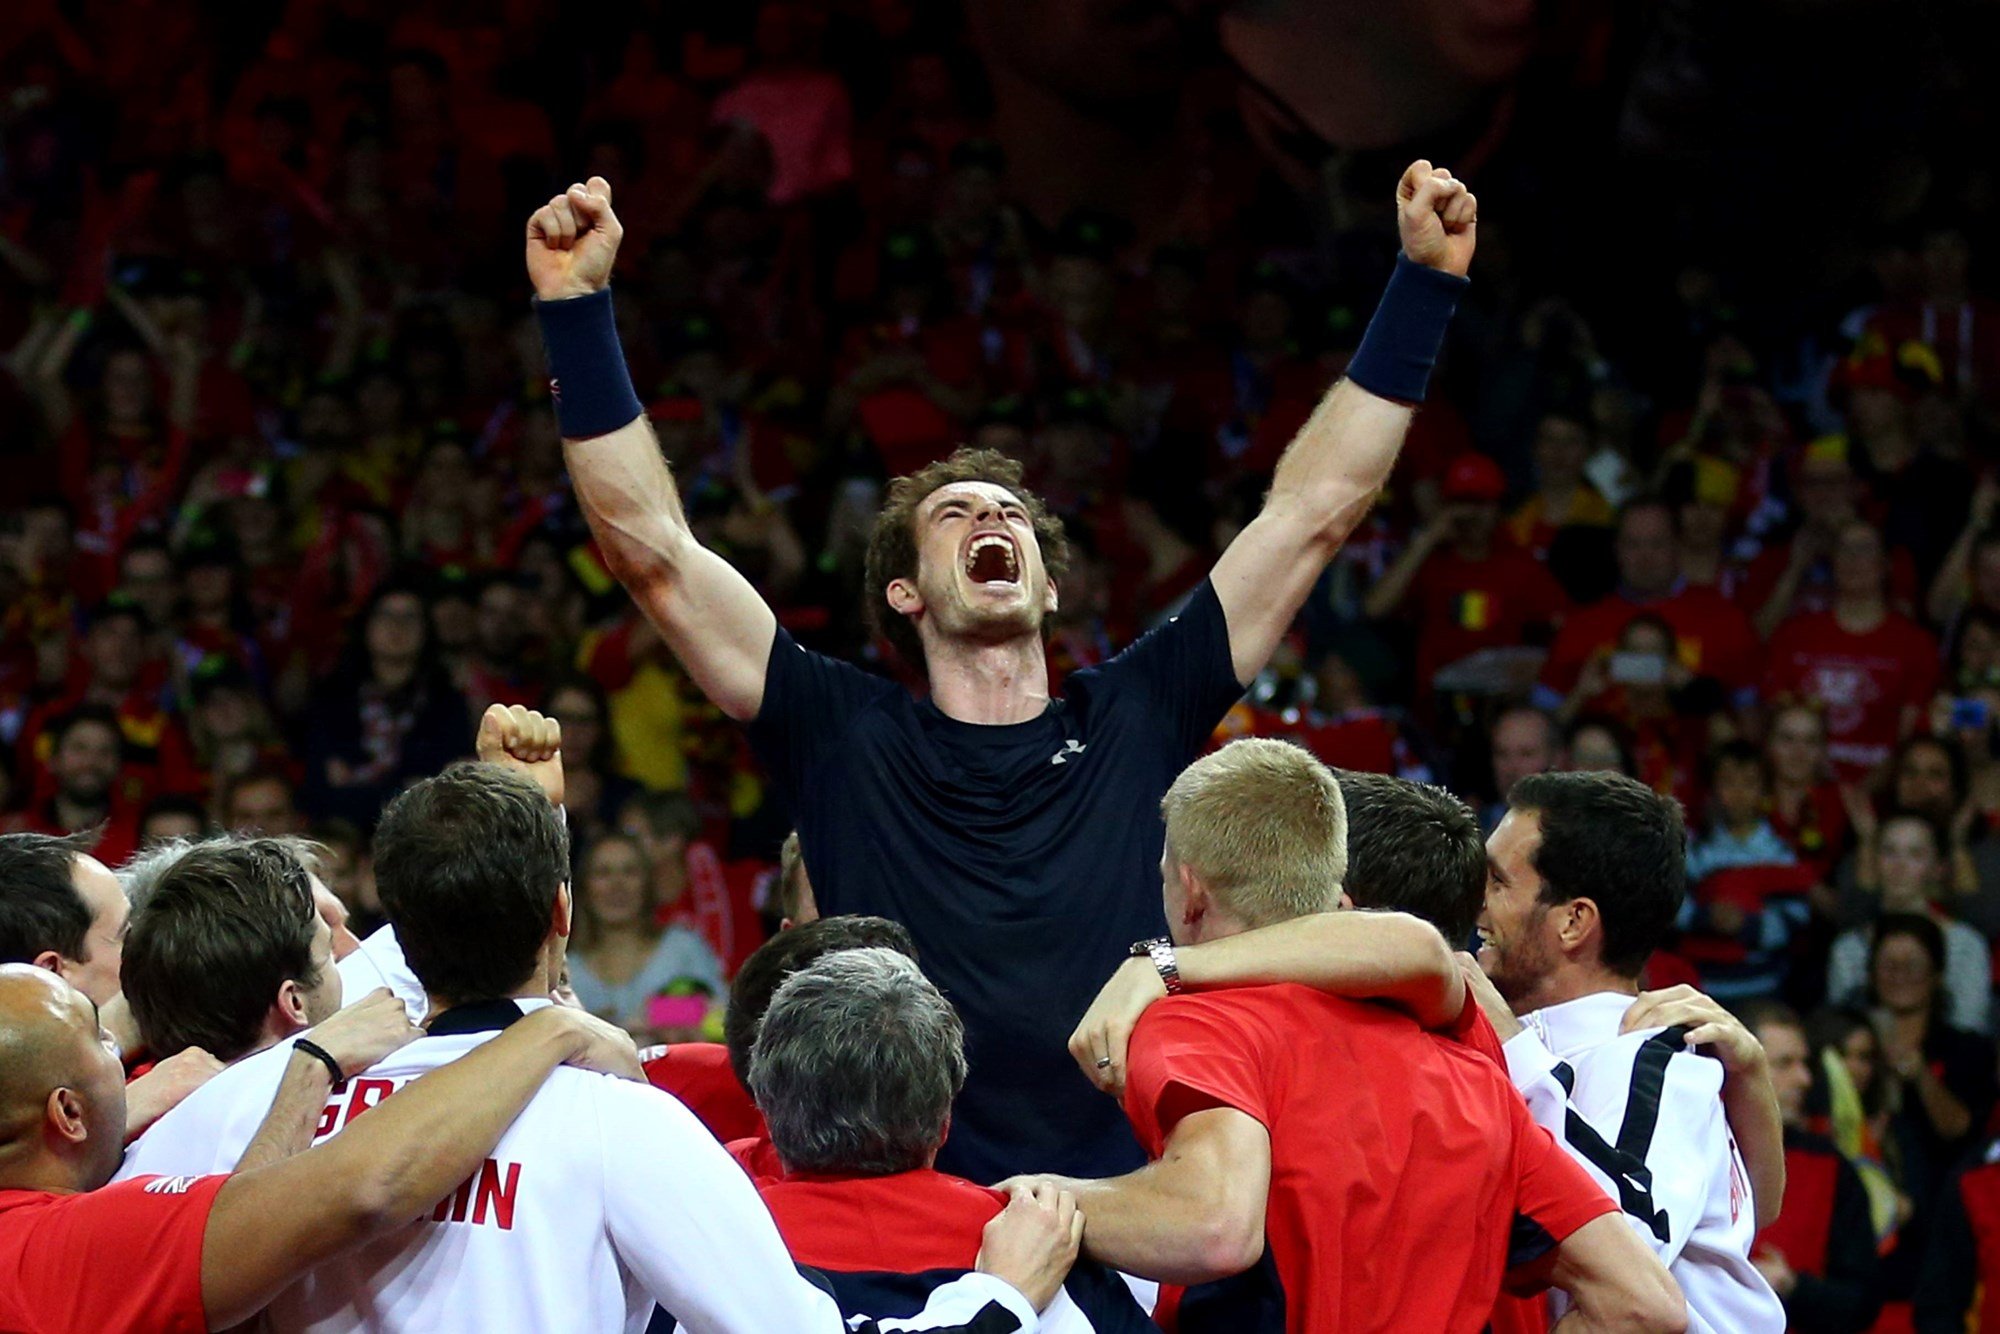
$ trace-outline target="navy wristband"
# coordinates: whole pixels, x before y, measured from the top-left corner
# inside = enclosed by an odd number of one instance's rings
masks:
[[[1378,397],[1404,402],[1421,404],[1452,315],[1470,280],[1421,265],[1400,254],[1392,276],[1346,372],[1346,378]]]
[[[634,389],[618,337],[609,288],[580,297],[534,302],[550,367],[550,387],[561,434],[564,438],[579,439],[603,435],[625,426],[643,414],[643,407]]]

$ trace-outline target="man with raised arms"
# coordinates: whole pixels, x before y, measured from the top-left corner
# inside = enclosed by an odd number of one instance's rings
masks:
[[[795,814],[820,911],[885,915],[909,927],[930,973],[965,1018],[970,1072],[938,1168],[987,1182],[1032,1167],[1093,1176],[1137,1167],[1144,1159],[1124,1119],[1066,1059],[1065,1040],[1099,980],[1135,941],[1164,933],[1155,879],[1163,839],[1157,803],[1274,649],[1314,582],[1387,480],[1461,291],[1475,244],[1476,201],[1462,182],[1420,160],[1396,189],[1402,256],[1358,353],[1278,464],[1265,507],[1234,541],[1179,615],[1103,666],[1069,676],[1064,699],[1050,697],[1044,622],[1057,607],[1066,554],[1060,526],[1022,485],[1019,465],[997,453],[965,451],[892,483],[870,542],[865,595],[874,622],[929,678],[928,698],[796,645],[745,577],[696,540],[623,363],[607,284],[622,231],[604,179],[573,186],[532,215],[525,240],[571,477],[607,562],[704,692],[742,724]]]

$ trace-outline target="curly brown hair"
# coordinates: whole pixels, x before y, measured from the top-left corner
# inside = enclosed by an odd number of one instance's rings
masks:
[[[1041,500],[1025,488],[1022,463],[996,450],[961,447],[948,457],[892,481],[870,535],[865,561],[864,596],[868,624],[912,664],[923,664],[924,652],[913,622],[887,608],[886,589],[896,579],[916,580],[919,560],[915,525],[916,513],[923,500],[944,486],[968,482],[981,482],[1003,487],[1016,496],[1028,512],[1048,578],[1060,579],[1068,569],[1069,549],[1064,527]]]

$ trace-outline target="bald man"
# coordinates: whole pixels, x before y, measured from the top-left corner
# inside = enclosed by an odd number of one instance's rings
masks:
[[[291,1056],[270,1112],[235,1174],[196,1177],[140,1177],[108,1188],[125,1140],[125,1087],[119,1059],[101,1027],[95,1003],[51,970],[0,964],[0,1274],[0,1329],[63,1334],[114,1330],[166,1334],[229,1328],[255,1315],[283,1288],[334,1253],[415,1220],[474,1173],[549,1073],[563,1063],[635,1079],[643,1078],[629,1038],[585,1014],[557,1006],[538,1011],[458,1061],[410,1084],[320,1147],[307,1148],[337,1075],[364,1069],[418,1036],[395,997],[383,989],[324,1023]]]

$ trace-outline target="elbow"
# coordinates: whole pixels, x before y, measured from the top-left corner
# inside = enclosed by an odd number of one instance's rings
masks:
[[[671,581],[678,555],[673,543],[604,525],[599,532],[599,548],[607,571],[628,591],[657,587]]]
[[[1194,1262],[1201,1277],[1192,1281],[1215,1281],[1239,1274],[1257,1264],[1264,1254],[1265,1242],[1261,1216],[1252,1217],[1246,1209],[1225,1208],[1212,1211],[1199,1225]]]
[[[1628,1330],[1635,1334],[1685,1334],[1690,1327],[1684,1295],[1668,1272],[1657,1264],[1650,1267],[1654,1272],[1637,1276],[1637,1281],[1625,1297],[1623,1319],[1612,1324],[1613,1328]]]
[[[335,1208],[331,1210],[346,1244],[359,1243],[410,1222],[423,1208],[425,1202],[414,1201],[391,1175],[378,1170],[355,1173],[346,1177]]]
[[[1418,1021],[1428,1028],[1447,1026],[1458,1018],[1464,1003],[1464,983],[1453,951],[1436,927],[1420,918],[1398,913],[1406,938],[1405,947],[1410,966],[1406,1003]]]

